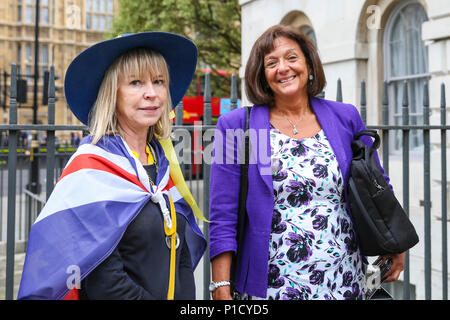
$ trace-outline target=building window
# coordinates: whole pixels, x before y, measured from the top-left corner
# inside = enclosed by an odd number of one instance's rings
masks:
[[[18,0],[17,15],[17,20],[18,22],[22,22],[22,0]]]
[[[36,0],[18,0],[18,21],[22,23],[23,11],[24,10],[25,23],[31,24],[35,24],[36,6]],[[41,0],[39,5],[40,9],[40,23],[47,25],[50,23],[49,18],[49,0]],[[25,1],[25,5],[22,4],[22,1]]]
[[[49,25],[49,0],[40,0],[40,23]]]
[[[114,0],[86,0],[86,28],[89,30],[96,30],[103,31],[107,30],[111,28],[112,24],[114,9]]]
[[[32,0],[24,0],[26,1],[25,10],[25,22],[28,23],[34,23],[35,14],[33,13],[35,12],[34,5],[34,1]]]
[[[317,48],[317,43],[315,33],[311,26],[306,25],[302,25],[304,26],[301,26],[300,31],[308,37]]]
[[[25,59],[21,61],[21,64],[25,66],[25,71],[27,81],[31,82],[33,81],[34,67],[34,45],[30,43],[25,43]],[[49,48],[49,44],[40,44],[39,61],[39,81],[42,81],[43,75],[44,70],[49,70],[50,65]],[[18,46],[18,56],[22,50]]]
[[[26,62],[27,64],[31,64],[33,62],[32,59],[32,47],[30,43],[27,43],[25,49],[26,47],[26,57],[25,55]]]
[[[27,83],[32,83],[32,76],[33,74],[31,65],[27,65],[25,69],[27,71],[25,72]]]
[[[33,58],[32,49],[32,45],[29,43],[28,42],[25,46],[25,60],[23,64],[25,67],[25,73],[27,82],[31,82],[32,80],[32,64],[34,63]]]
[[[45,70],[49,70],[49,48],[47,44],[45,44],[40,46],[40,60],[39,75],[42,80],[43,78],[44,72]]]
[[[422,24],[428,20],[426,13],[422,5],[415,0],[409,0],[403,2],[395,8],[391,15],[388,19],[384,36],[385,78],[388,84],[390,124],[397,125],[402,125],[402,115],[403,85],[406,80],[408,87],[409,109],[409,123],[412,125],[418,125],[423,124],[423,90],[424,84],[428,82],[430,76],[428,72],[428,53],[427,48],[421,38],[421,32]],[[423,146],[423,137],[421,131],[413,130],[410,133],[410,149],[420,151]],[[390,142],[393,152],[401,150],[402,146],[402,132],[398,130],[391,135]]]
[[[48,65],[49,59],[48,45],[42,45],[41,48],[40,56],[41,60],[40,62],[43,64],[44,64]]]

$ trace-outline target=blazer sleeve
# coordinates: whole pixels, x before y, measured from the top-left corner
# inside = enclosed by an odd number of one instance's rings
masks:
[[[227,114],[220,117],[217,124],[214,138],[213,151],[213,159],[211,164],[210,177],[210,222],[209,230],[210,252],[210,259],[224,252],[231,251],[236,253],[237,247],[236,236],[237,218],[239,197],[240,179],[240,165],[236,162],[237,148],[237,138],[234,138],[239,121],[231,117]]]
[[[367,130],[367,128],[364,123],[356,107],[354,105],[353,107],[354,113],[355,113],[353,117],[353,131],[355,136],[358,133],[363,130]],[[384,169],[381,164],[379,158],[379,156],[377,150],[375,152],[375,158],[380,169],[386,181],[386,182],[393,191],[393,187],[390,183],[390,177],[386,175]],[[372,146],[373,142],[372,138],[368,136],[363,136],[359,139],[362,141],[368,146]]]

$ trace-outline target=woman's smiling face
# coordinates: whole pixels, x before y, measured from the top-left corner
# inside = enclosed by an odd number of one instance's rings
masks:
[[[264,60],[265,77],[269,86],[272,90],[274,94],[275,100],[287,98],[300,95],[307,95],[307,86],[309,71],[305,56],[296,41],[285,37],[279,37],[274,40],[274,49],[269,53],[265,55]]]

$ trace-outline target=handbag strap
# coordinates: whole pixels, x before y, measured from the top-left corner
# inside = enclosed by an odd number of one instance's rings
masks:
[[[244,161],[241,165],[240,184],[239,196],[238,213],[236,230],[237,250],[232,262],[230,277],[232,286],[232,290],[234,292],[238,260],[240,261],[242,245],[244,237],[245,224],[246,220],[246,203],[248,191],[248,174],[250,151],[249,123],[250,116],[251,106],[246,106],[246,118],[244,136]]]
[[[249,128],[249,120],[250,116],[251,106],[246,107],[247,114],[246,121],[246,126],[244,134],[244,151],[245,149],[244,158],[245,156],[244,162],[241,166],[240,186],[239,205],[240,209],[238,212],[238,225],[237,232],[238,247],[242,243],[245,220],[246,210],[246,203],[248,191],[248,174],[250,151],[250,139],[248,130]]]
[[[357,160],[363,158],[368,161],[375,151],[379,148],[381,140],[376,130],[363,130],[354,135],[354,140],[351,144],[351,147],[353,155],[353,159]],[[358,139],[362,136],[368,136],[374,139],[373,144],[369,147],[362,141]]]
[[[380,144],[380,138],[376,130],[362,130],[355,135],[354,139],[357,140],[362,136],[365,135],[369,136],[375,139],[371,148],[374,150],[379,148]]]

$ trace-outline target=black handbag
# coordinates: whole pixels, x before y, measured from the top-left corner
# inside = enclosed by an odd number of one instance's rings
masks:
[[[244,162],[241,166],[240,183],[239,198],[236,234],[237,246],[236,255],[233,256],[230,273],[231,293],[234,300],[240,300],[240,293],[235,289],[236,274],[237,272],[237,266],[240,262],[242,245],[244,238],[244,233],[247,216],[246,205],[248,190],[248,172],[250,152],[250,140],[248,132],[251,106],[246,106],[246,120],[244,142]]]
[[[401,253],[411,248],[418,243],[419,239],[414,227],[383,176],[375,157],[375,151],[380,145],[380,138],[375,130],[365,130],[358,133],[351,145],[353,155],[348,186],[348,198],[351,212],[359,240],[361,253],[366,256],[375,256],[387,254]],[[372,147],[366,146],[362,141],[358,140],[363,135],[371,136],[374,140]]]

